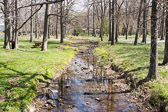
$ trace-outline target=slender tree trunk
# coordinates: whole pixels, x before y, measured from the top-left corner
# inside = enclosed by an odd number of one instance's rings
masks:
[[[30,42],[33,42],[33,18],[31,18],[30,21]],[[33,13],[33,7],[31,5],[31,16]],[[31,0],[31,4],[33,4],[32,0]]]
[[[96,37],[95,22],[95,1],[93,0],[93,35],[92,36]]]
[[[104,34],[103,30],[104,23],[104,19],[103,15],[104,17],[103,11],[104,13],[103,8],[103,1],[102,0],[100,1],[101,3],[101,20],[100,33],[100,37],[102,42],[103,40],[103,32]]]
[[[123,37],[125,33],[126,36],[126,41],[128,38],[128,28],[129,24],[128,15],[128,1],[126,0],[126,25],[124,26],[124,30]]]
[[[128,23],[125,29],[126,41],[128,38]]]
[[[38,12],[35,16],[35,38],[38,38]]]
[[[63,41],[64,37],[64,32],[63,19],[63,3],[61,1],[60,6],[61,15],[60,20],[60,25],[61,31],[60,29],[61,33],[61,43],[65,42]]]
[[[146,0],[144,0],[144,5],[143,18],[143,38],[142,43],[143,41],[146,45],[147,32],[147,9]]]
[[[15,11],[12,11],[12,18],[13,16],[12,23],[12,41],[14,41],[15,37],[15,29],[14,31],[15,27],[14,25],[15,23]],[[12,8],[15,9],[15,0],[12,0],[13,3],[12,6],[13,4]]]
[[[121,3],[121,6],[118,7],[116,17],[116,28],[115,37],[116,43],[118,43],[119,33],[119,23],[120,25],[119,21],[120,9],[122,5]],[[116,2],[117,2],[117,1],[116,0]]]
[[[47,45],[48,37],[47,39],[48,33],[48,20],[49,8],[49,4],[46,4],[45,14],[44,25],[43,39],[42,47],[42,51],[47,51]],[[49,0],[45,0],[47,1]]]
[[[113,0],[112,3],[112,38],[111,45],[115,45],[115,37],[114,36],[115,29],[114,25],[115,27],[114,18],[114,13],[115,1]]]
[[[115,37],[116,43],[118,43],[119,31],[119,23],[117,21],[116,26],[116,32]]]
[[[168,9],[167,7],[166,14],[166,33],[165,44],[164,57],[163,62],[164,66],[166,64],[168,64]],[[167,1],[166,5],[167,4],[168,7],[168,0]]]
[[[158,53],[157,38],[157,11],[158,13],[157,8],[158,0],[152,0],[152,8],[151,23],[151,48],[150,63],[149,72],[147,78],[148,80],[153,79],[157,79],[158,75]]]
[[[10,35],[11,37],[10,32],[10,20],[9,15],[10,17],[9,6],[9,0],[4,0],[4,12],[5,26],[5,35],[4,44],[3,48],[8,49],[10,49]]]
[[[50,22],[50,18],[48,18],[48,22],[49,20],[48,25],[48,39],[50,39],[50,25],[51,27]]]
[[[111,10],[112,12],[111,5],[112,4],[111,0],[109,0],[109,41],[112,41],[112,13]]]
[[[57,15],[56,20],[56,39],[58,39],[58,23],[59,17]],[[58,15],[59,11],[58,13],[58,4],[57,6],[57,10],[56,14]]]
[[[130,28],[128,35],[130,35],[131,37],[133,29],[133,25],[131,25]]]
[[[161,40],[164,40],[165,32],[164,33],[165,27],[165,5],[163,4],[164,5],[163,12],[162,20],[161,27]]]
[[[161,38],[161,18],[159,18],[158,21],[159,25],[158,23],[158,38]]]
[[[135,45],[139,44],[138,43],[138,35],[140,28],[140,22],[142,10],[141,12],[142,8],[142,6],[143,0],[141,0],[139,11],[138,19],[137,24],[136,34],[134,44]]]
[[[18,30],[17,32],[18,24],[18,12],[17,8],[19,8],[17,6],[18,2],[19,1],[15,0],[15,49],[18,49]]]

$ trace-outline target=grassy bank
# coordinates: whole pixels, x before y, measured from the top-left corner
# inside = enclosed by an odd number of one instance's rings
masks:
[[[65,44],[59,44],[59,41],[54,40],[50,40],[48,43],[48,51],[46,52],[42,52],[41,53],[40,48],[31,48],[34,43],[30,43],[29,40],[23,39],[21,39],[19,43],[19,50],[5,50],[2,48],[0,48],[0,111],[4,111],[19,112],[24,109],[26,109],[29,104],[30,106],[33,97],[37,95],[37,89],[38,91],[37,85],[39,81],[39,79],[42,80],[53,77],[56,73],[58,73],[67,66],[68,62],[73,58],[77,50],[78,49],[69,46],[70,42],[65,42]],[[0,46],[2,46],[4,41],[0,40]],[[39,41],[41,40],[37,40],[35,41]]]
[[[105,65],[106,65],[108,64],[108,60],[113,60],[113,64],[118,66],[118,67],[123,69],[129,73],[132,74],[134,78],[137,78],[137,82],[142,79],[146,77],[148,73],[149,64],[150,54],[150,44],[144,45],[145,44],[140,44],[136,46],[129,42],[131,41],[126,42],[126,41],[123,42],[119,41],[122,43],[118,43],[114,46],[111,46],[110,43],[101,43],[99,47],[94,51],[99,57],[101,62]],[[152,93],[150,103],[153,105],[157,107],[160,106],[160,103],[164,102],[164,104],[168,104],[168,66],[159,66],[158,73],[159,71],[160,79],[157,81],[152,81],[148,83],[144,84],[146,85],[152,89]],[[164,48],[164,44],[165,43],[161,42],[158,44],[159,50],[159,62],[160,64],[163,60]]]

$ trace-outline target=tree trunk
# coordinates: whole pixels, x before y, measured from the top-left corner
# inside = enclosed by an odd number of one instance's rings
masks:
[[[146,45],[147,32],[147,9],[146,0],[144,0],[144,5],[143,18],[143,38],[142,43],[143,41]]]
[[[167,7],[166,14],[166,33],[165,44],[164,57],[163,64],[165,64],[163,65],[168,64],[168,9]],[[166,5],[167,4],[168,7],[168,0],[167,1]]]
[[[128,38],[128,23],[125,29],[126,41]]]
[[[11,37],[10,32],[10,18],[9,5],[9,0],[4,0],[4,12],[5,26],[5,35],[4,44],[3,48],[8,49],[10,49],[10,35]]]
[[[93,35],[92,36],[96,37],[95,22],[95,1],[93,0]]]
[[[120,22],[119,21],[120,9],[122,5],[122,4],[119,6],[118,7],[116,15],[116,28],[115,37],[116,43],[118,43],[119,33],[119,26]],[[116,0],[116,2],[117,2],[117,1]]]
[[[131,37],[133,29],[133,25],[130,26],[129,34]]]
[[[12,11],[12,18],[13,16],[12,23],[12,41],[14,41],[15,37],[15,29],[14,31],[15,27],[14,25],[15,23],[15,11]],[[12,3],[12,8],[15,9],[15,0],[12,0],[13,4]]]
[[[128,1],[126,1],[126,25],[124,27],[124,32],[123,37],[125,33],[126,36],[126,41],[128,38],[128,29],[129,25],[128,14]]]
[[[135,45],[139,44],[138,43],[138,35],[140,28],[140,24],[141,14],[142,10],[141,12],[142,8],[142,6],[143,0],[141,0],[139,11],[138,19],[137,24],[136,34],[134,44]]]
[[[119,23],[117,21],[116,26],[116,32],[115,37],[116,43],[118,43],[119,31]]]
[[[109,41],[112,41],[112,14],[111,9],[112,11],[111,7],[111,3],[112,4],[111,0],[109,0]]]
[[[48,18],[48,22],[49,20],[48,25],[48,39],[50,39],[50,25],[51,27],[50,22],[50,18]]]
[[[104,34],[103,29],[104,22],[104,18],[103,15],[104,17],[103,12],[103,5],[102,0],[100,1],[101,3],[101,20],[100,33],[100,37],[102,42],[103,40],[103,32]]]
[[[61,1],[60,6],[60,12],[61,10],[60,14],[61,13],[60,21],[60,25],[61,31],[60,29],[61,33],[61,43],[65,42],[63,41],[64,37],[64,32],[63,19],[63,3]]]
[[[15,0],[15,49],[18,49],[18,30],[17,32],[18,24],[18,12],[17,7],[18,9],[17,4],[18,4],[17,0]]]
[[[164,33],[165,27],[165,5],[163,3],[164,7],[163,5],[164,9],[163,7],[163,13],[161,26],[161,40],[164,40],[165,32]]]
[[[56,20],[56,39],[58,39],[58,21],[59,17],[57,15]],[[57,10],[56,14],[58,15],[59,11],[58,13],[58,4],[57,6]]]
[[[31,18],[30,21],[30,42],[33,42],[33,18]],[[33,13],[33,7],[31,5],[31,16]],[[31,4],[33,4],[32,0],[31,0]]]
[[[148,80],[153,79],[157,79],[158,75],[158,53],[157,38],[157,11],[158,13],[157,8],[158,0],[152,0],[152,8],[151,23],[151,48],[150,63],[149,72],[147,78]]]
[[[35,38],[38,38],[38,12],[35,16]]]
[[[48,37],[47,39],[48,33],[48,18],[49,8],[49,4],[46,4],[45,17],[44,22],[44,26],[43,39],[42,47],[42,51],[47,51],[47,45]],[[49,0],[45,0],[47,1]]]
[[[114,18],[114,13],[115,1],[113,0],[112,3],[112,38],[111,45],[115,45],[115,39],[114,34],[115,29],[114,25],[115,27]]]

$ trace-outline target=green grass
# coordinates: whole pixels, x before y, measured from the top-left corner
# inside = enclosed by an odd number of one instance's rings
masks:
[[[131,41],[131,44],[130,41],[125,41],[120,40],[121,43],[117,43],[115,46],[111,46],[109,42],[101,43],[100,45],[94,52],[98,55],[101,62],[105,65],[107,65],[109,59],[112,59],[114,64],[123,69],[134,76],[136,79],[137,77],[137,82],[142,79],[146,77],[148,73],[149,64],[150,54],[150,44],[145,45],[143,44],[139,44],[136,46],[133,45]],[[168,103],[168,67],[164,66],[159,66],[158,70],[160,77],[161,78],[157,81],[152,81],[146,84],[151,88],[152,88],[153,93],[152,91],[151,101],[152,105],[157,106],[159,106],[159,101],[163,101],[164,103]],[[158,46],[159,50],[159,63],[162,63],[163,59],[164,51],[164,44],[163,42],[159,42]]]
[[[59,41],[53,40],[49,40],[48,45],[48,51],[46,52],[42,52],[41,53],[40,48],[35,48],[33,49],[31,48],[34,43],[29,43],[29,40],[23,39],[20,40],[19,45],[19,50],[6,50],[2,48],[0,48],[0,97],[5,97],[5,100],[0,102],[0,111],[4,111],[19,112],[24,109],[27,109],[28,105],[30,105],[33,97],[37,96],[37,89],[38,91],[37,85],[39,81],[39,79],[42,80],[53,77],[55,74],[59,72],[66,67],[68,63],[74,56],[77,50],[77,48],[70,47],[68,41],[63,44],[59,44]],[[3,46],[3,42],[1,39],[0,44],[0,46]],[[39,41],[41,40],[37,40],[35,41]]]

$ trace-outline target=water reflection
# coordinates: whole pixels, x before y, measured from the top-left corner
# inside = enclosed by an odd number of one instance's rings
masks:
[[[112,79],[108,78],[108,77],[104,68],[97,63],[97,58],[93,55],[91,50],[87,50],[83,53],[79,53],[76,57],[72,63],[72,64],[67,70],[59,79],[58,79],[54,81],[58,83],[58,87],[53,88],[59,92],[57,93],[50,94],[49,98],[55,101],[56,105],[56,107],[55,108],[50,110],[50,111],[55,112],[109,112],[123,110],[128,107],[126,106],[125,105],[125,100],[123,100],[124,104],[120,103],[117,103],[116,96],[114,95],[119,93],[121,92],[116,92],[115,88],[114,88]],[[131,112],[135,112],[136,110],[135,109],[137,108],[134,108],[129,111]],[[124,106],[122,107],[123,104]]]

